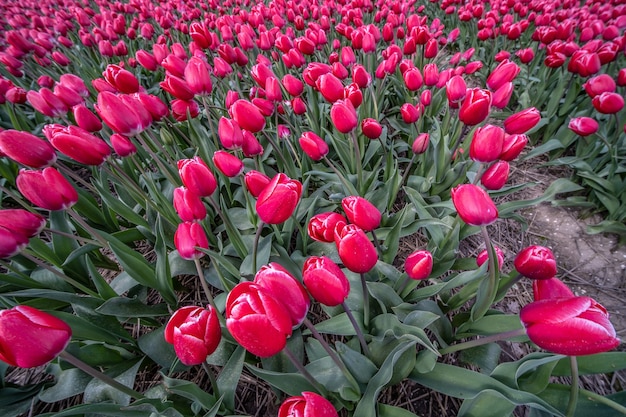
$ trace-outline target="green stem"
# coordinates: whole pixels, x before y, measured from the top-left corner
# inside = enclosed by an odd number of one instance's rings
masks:
[[[377,249],[379,257],[380,258],[382,259],[383,255],[383,251],[381,245],[380,247],[379,241],[376,235],[374,230],[371,230],[372,235],[374,242],[375,245]]]
[[[601,404],[611,408],[615,410],[623,415],[626,415],[626,407],[616,402],[596,393],[584,389],[580,389],[579,392],[590,400],[594,401]]]
[[[405,181],[406,182],[413,164],[416,158],[416,154],[413,154],[413,155],[403,174],[400,184],[401,187],[405,185]]]
[[[356,129],[351,130],[351,137],[353,142],[355,153],[356,164],[357,176],[357,188],[360,192],[363,185],[363,173],[361,155],[358,139],[356,133]]]
[[[94,237],[99,243],[102,247],[107,248],[109,247],[107,240],[102,237],[98,231],[94,229],[85,222],[83,218],[70,207],[66,209],[67,213],[82,227]]]
[[[257,260],[258,246],[261,233],[263,228],[265,224],[263,221],[260,221],[259,225],[255,234],[254,242],[253,247],[253,273],[255,273],[256,275],[257,269]]]
[[[570,356],[569,359],[570,359],[571,377],[571,389],[566,414],[567,417],[573,417],[576,409],[579,393],[579,383],[578,378],[579,374],[578,370],[577,357],[575,356]]]
[[[204,292],[209,304],[215,309],[216,313],[219,313],[219,310],[218,310],[211,292],[209,288],[203,273],[199,258],[194,258],[194,261],[199,279]]]
[[[360,273],[360,277],[362,289],[363,298],[364,316],[364,327],[367,329],[369,326],[369,295],[367,287],[367,284],[364,273]]]
[[[455,344],[439,350],[440,355],[443,355],[491,343],[516,337],[523,336],[526,334],[526,330],[523,328],[514,330],[500,333],[489,336],[483,337],[469,341]]]
[[[298,360],[292,352],[285,346],[283,351],[289,359],[303,376],[309,381],[314,388],[318,390],[319,394],[323,395],[326,393],[326,389],[317,381],[315,379]]]
[[[369,350],[362,331],[357,323],[355,318],[345,301],[341,304],[352,325],[354,328],[358,339],[362,348],[363,352],[366,356],[369,356]]]
[[[97,370],[65,351],[59,353],[59,357],[91,376],[98,379],[125,394],[137,400],[144,399],[144,395],[127,386],[122,384],[111,377]]]
[[[209,379],[211,386],[213,389],[213,393],[216,399],[220,397],[220,393],[218,385],[215,376],[213,372],[210,368],[206,361],[202,363],[202,366],[206,373]]]

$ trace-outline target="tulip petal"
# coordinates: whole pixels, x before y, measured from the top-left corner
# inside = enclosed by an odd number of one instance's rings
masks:
[[[536,323],[561,323],[576,317],[588,309],[592,305],[593,301],[590,297],[577,297],[565,299],[548,299],[534,302],[527,305],[520,311],[520,320],[528,327]]]
[[[177,357],[186,365],[197,365],[202,363],[206,358],[208,353],[204,341],[201,339],[191,335],[182,333],[179,328],[174,328],[174,347]]]

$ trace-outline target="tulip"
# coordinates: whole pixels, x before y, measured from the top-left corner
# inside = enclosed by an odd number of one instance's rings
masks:
[[[232,118],[237,122],[240,127],[253,133],[256,133],[263,129],[265,125],[265,118],[259,109],[258,109],[252,102],[241,99],[236,101],[235,101],[229,109],[229,112]]]
[[[367,71],[364,66],[359,64],[352,65],[351,73],[352,81],[356,83],[360,88],[366,88],[370,84],[372,80],[371,75]]]
[[[534,58],[535,54],[534,55],[534,50],[531,48],[525,48],[516,52],[516,56],[520,58],[520,62],[524,63],[522,64],[527,64],[531,62]]]
[[[336,228],[334,238],[339,256],[343,264],[351,271],[357,273],[365,273],[371,270],[375,265],[378,259],[376,250],[372,242],[368,239],[363,230],[354,224],[348,224],[341,228]]]
[[[188,101],[193,99],[195,95],[186,81],[182,78],[169,74],[167,74],[164,81],[160,83],[161,88],[166,91],[173,96],[178,99]]]
[[[344,95],[347,100],[351,102],[355,109],[361,105],[363,101],[363,94],[362,92],[356,83],[352,83],[345,87],[344,91]]]
[[[203,220],[207,214],[205,206],[199,196],[185,187],[178,187],[174,189],[173,196],[173,204],[176,211],[180,218],[185,222],[190,222],[198,220]]]
[[[107,143],[101,139],[76,126],[65,127],[58,125],[46,125],[43,129],[43,133],[57,150],[80,163],[87,165],[97,166],[103,163],[110,154],[110,149]]]
[[[364,198],[359,196],[348,196],[343,199],[341,204],[349,221],[365,231],[370,231],[379,227],[382,217],[382,215],[378,209],[370,202]]]
[[[111,145],[114,150],[118,155],[122,157],[126,157],[135,154],[137,151],[137,149],[130,139],[122,135],[116,133],[110,136],[110,141]]]
[[[408,69],[404,72],[403,77],[404,82],[407,89],[411,91],[417,91],[423,84],[423,78],[421,73],[418,68],[415,67]]]
[[[186,64],[183,58],[177,56],[173,53],[171,53],[165,57],[161,62],[161,66],[163,66],[169,74],[178,77],[184,77],[184,72]]]
[[[242,132],[243,138],[242,149],[244,156],[249,157],[257,156],[258,155],[262,155],[264,150],[261,144],[251,132],[244,130]]]
[[[84,104],[79,104],[72,108],[73,115],[77,125],[82,128],[89,132],[96,132],[102,130],[102,124],[95,114],[88,109]]]
[[[296,396],[287,398],[281,405],[278,412],[278,417],[289,417],[293,416],[312,417],[337,417],[338,413],[330,402],[323,397],[313,392],[302,392],[302,396]]]
[[[400,108],[400,113],[404,122],[408,124],[415,123],[419,119],[420,113],[416,106],[411,103],[404,103]]]
[[[142,49],[141,49],[136,52],[135,57],[137,61],[142,66],[149,71],[156,71],[158,67],[158,63],[153,54],[150,53]]]
[[[624,98],[620,94],[612,92],[605,92],[601,94],[596,96],[592,99],[592,103],[595,109],[599,112],[605,114],[614,114],[620,112],[624,107]]]
[[[467,91],[465,80],[459,75],[454,75],[445,83],[446,89],[446,93],[448,100],[449,106],[452,108],[458,108],[460,103],[463,101],[466,95]]]
[[[378,121],[372,118],[367,118],[362,120],[361,125],[361,130],[365,136],[371,139],[378,139],[382,133],[382,127]]]
[[[513,82],[507,82],[501,86],[493,93],[492,98],[492,106],[499,109],[504,109],[508,104],[512,96],[513,90]]]
[[[0,225],[0,259],[9,258],[16,255],[22,251],[28,244],[29,240],[27,236],[21,233],[15,232],[5,227]]]
[[[474,126],[484,121],[489,114],[492,98],[492,92],[478,88],[474,88],[468,90],[460,108],[458,118],[465,124],[469,126]]]
[[[282,100],[282,93],[279,82],[277,78],[272,76],[267,78],[265,91],[267,99],[272,102],[278,102]]]
[[[315,161],[318,161],[324,158],[329,152],[329,148],[326,142],[321,138],[313,132],[308,131],[303,133],[299,139],[299,143],[304,152],[312,159]]]
[[[590,297],[575,297],[571,298],[553,298],[536,301],[525,306],[520,312],[520,318],[526,328],[527,334],[531,341],[540,347],[554,353],[572,356],[587,355],[609,351],[618,346],[620,341],[616,336],[615,330],[609,319],[609,315],[605,308]]]
[[[287,74],[282,78],[281,82],[283,86],[291,96],[296,97],[302,94],[304,86],[303,87],[303,82],[291,74]]]
[[[293,328],[298,327],[305,320],[310,304],[310,300],[308,294],[302,284],[293,277],[284,267],[279,264],[273,262],[265,265],[257,272],[253,281],[257,286],[263,289],[270,295],[281,302],[288,312]]]
[[[626,68],[621,68],[618,73],[617,80],[616,78],[616,83],[617,85],[622,87],[626,86]]]
[[[423,70],[424,80],[425,85],[430,87],[434,86],[438,83],[439,77],[439,72],[436,63],[430,63],[425,65]]]
[[[0,131],[0,153],[8,157],[21,164],[34,168],[45,168],[55,163],[57,158],[54,148],[47,142],[28,132],[19,131],[11,129]]]
[[[208,239],[204,230],[199,223],[186,221],[178,225],[174,235],[174,244],[179,253],[180,257],[187,260],[192,260],[201,258],[205,253],[195,248],[198,247],[206,249],[209,249]]]
[[[346,134],[352,131],[358,125],[358,118],[355,107],[351,101],[347,99],[342,99],[333,103],[330,113],[331,119],[336,129],[340,132]]]
[[[325,212],[313,216],[309,221],[307,231],[308,229],[308,235],[314,240],[327,243],[334,242],[336,229],[342,229],[347,223],[345,217],[338,213],[332,212]]]
[[[130,105],[126,103],[118,96],[112,93],[104,91],[98,94],[97,103],[95,106],[96,111],[102,120],[114,131],[125,136],[133,136],[143,131],[146,127],[141,120],[139,112]],[[137,106],[141,105],[139,102]]]
[[[221,330],[217,312],[210,304],[206,309],[194,306],[186,306],[179,309],[172,315],[165,328],[164,337],[167,342],[174,345],[174,349],[178,358],[180,359],[182,363],[189,366],[201,364],[206,360],[207,356],[214,352],[217,348],[221,339]]]
[[[522,275],[535,280],[549,279],[555,276],[557,271],[556,261],[554,255],[550,249],[546,247],[536,245],[532,245],[525,248],[518,254],[514,261],[515,269]]]
[[[602,74],[597,76],[590,78],[583,86],[590,98],[592,98],[605,92],[614,92],[616,88],[616,83],[610,75],[606,74]]]
[[[508,82],[512,82],[521,70],[519,66],[513,62],[507,59],[501,62],[490,74],[487,78],[486,83],[489,88],[493,91],[497,90],[503,85]]]
[[[426,107],[430,105],[432,100],[432,91],[430,90],[423,90],[420,96],[420,102],[422,106]]]
[[[451,193],[453,203],[459,215],[464,222],[470,225],[477,226],[489,225],[497,220],[498,214],[496,206],[487,193],[481,188],[472,184],[463,184],[452,188]]]
[[[154,95],[142,93],[137,93],[132,96],[150,113],[153,122],[159,121],[169,114],[169,110],[167,106],[161,99]]]
[[[313,255],[305,261],[302,272],[304,284],[311,295],[315,300],[326,306],[336,306],[344,302],[349,295],[350,287],[350,283],[341,269],[329,258],[325,256],[318,257]]]
[[[531,107],[509,116],[504,122],[504,128],[506,133],[511,134],[523,134],[525,133],[537,125],[541,118],[540,112],[535,107]]]
[[[1,227],[15,234],[24,236],[28,238],[38,235],[45,226],[46,221],[44,217],[36,213],[32,213],[23,209],[2,209],[0,212],[0,227]]]
[[[106,81],[118,91],[122,93],[129,94],[135,93],[139,91],[139,80],[130,72],[117,65],[111,64],[110,63],[102,74]]]
[[[214,176],[204,161],[197,156],[191,159],[184,159],[177,162],[180,177],[185,187],[201,197],[207,197],[213,194],[217,187],[217,183]]]
[[[272,356],[280,352],[286,345],[286,339],[292,335],[292,324],[289,313],[283,303],[276,299],[264,289],[252,282],[243,282],[236,285],[227,296],[225,313],[227,329],[238,343],[251,353],[262,358]]]
[[[296,97],[291,100],[291,106],[293,110],[293,112],[297,115],[301,115],[305,113],[306,111],[306,104],[303,100],[303,99],[299,97]]]
[[[506,182],[508,178],[510,167],[509,163],[501,160],[496,162],[489,167],[482,175],[480,180],[482,185],[489,190],[498,190],[502,188]]]
[[[501,127],[493,125],[486,125],[479,128],[475,131],[470,144],[470,159],[481,162],[492,162],[499,158],[499,157],[502,152],[505,134]]]
[[[264,174],[260,172],[255,170],[251,170],[244,175],[244,180],[246,187],[251,194],[256,198],[260,195],[264,188],[270,183],[271,179]]]
[[[209,73],[210,69],[207,63],[203,60],[196,57],[192,57],[187,64],[184,71],[184,78],[189,88],[194,94],[204,96],[209,95],[212,91],[212,81]]]
[[[599,128],[598,122],[592,118],[583,116],[583,117],[572,118],[568,124],[568,128],[578,135],[585,137],[597,132]]]
[[[35,110],[49,117],[60,117],[66,114],[68,110],[67,105],[48,88],[41,88],[38,92],[32,90],[27,92],[27,100]]]
[[[409,277],[414,280],[420,280],[427,279],[432,272],[433,262],[432,254],[426,250],[417,250],[409,255],[405,261],[405,270],[408,276]]]
[[[237,176],[243,172],[244,166],[242,161],[237,157],[225,151],[219,150],[214,153],[213,157],[213,161],[217,169],[218,169],[226,176],[231,178]]]
[[[529,141],[528,136],[523,134],[517,135],[506,135],[503,144],[502,151],[498,159],[509,162],[515,159],[522,151],[528,142]]]
[[[70,108],[76,105],[83,103],[84,98],[78,94],[75,90],[61,83],[57,83],[53,90],[54,95],[60,99],[68,108]],[[9,99],[9,92],[7,92],[7,99]]]
[[[316,86],[322,95],[328,102],[333,103],[339,100],[344,98],[344,87],[340,79],[331,73],[326,73],[318,77],[316,81]]]
[[[198,104],[194,101],[189,101],[176,99],[171,102],[172,115],[176,121],[184,121],[188,119],[188,117],[194,118],[199,115],[200,111]]]
[[[477,255],[476,262],[478,267],[482,266],[484,263],[488,261],[489,257],[489,253],[487,249],[481,251],[478,256]],[[494,245],[494,250],[496,254],[499,269],[501,269],[504,261],[504,255],[502,251],[499,247],[495,246]]]
[[[538,301],[546,299],[563,298],[572,298],[576,296],[570,289],[570,288],[557,278],[553,276],[553,278],[538,280],[533,280],[533,289],[534,301]]]
[[[70,183],[55,169],[51,167],[47,167],[40,171],[27,170],[21,169],[16,180],[16,185],[19,191],[34,205],[48,210],[59,210],[68,208],[75,204],[78,200],[78,193]]]
[[[269,224],[280,224],[287,220],[293,213],[300,199],[302,191],[302,185],[299,181],[291,179],[282,173],[278,173],[264,189],[258,197],[256,204],[256,211],[262,221]]]

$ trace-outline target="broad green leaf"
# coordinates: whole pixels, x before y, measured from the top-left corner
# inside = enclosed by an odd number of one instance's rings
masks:
[[[379,403],[377,404],[378,412],[378,417],[418,417],[417,415],[405,409],[398,407],[386,404]]]
[[[461,362],[479,367],[481,373],[490,374],[498,364],[500,358],[501,350],[500,346],[496,343],[490,343],[461,351],[458,358]]]
[[[83,399],[84,403],[97,403],[111,401],[117,404],[124,405],[129,405],[131,400],[130,396],[114,388],[102,381],[94,378],[90,381],[85,389]],[[118,375],[114,377],[115,380],[128,387],[132,388],[134,384],[137,372],[141,364],[142,360],[138,360],[135,364]]]
[[[459,410],[457,416],[462,417],[503,417],[510,416],[515,408],[515,404],[511,402],[503,395],[497,391],[488,389],[480,393],[475,397],[470,399],[466,399]]]
[[[172,344],[165,342],[164,335],[165,325],[153,331],[142,335],[138,340],[138,345],[141,350],[145,354],[156,363],[166,370],[169,370],[173,365],[177,363],[174,370],[179,371],[186,368],[182,363],[179,363]]]
[[[370,359],[346,345],[340,342],[336,342],[335,346],[338,354],[350,372],[358,382],[363,384],[368,382],[378,369]]]
[[[623,417],[624,414],[600,402],[581,391],[579,394],[577,405],[574,415],[576,417],[588,417],[592,416],[605,417]],[[558,409],[565,410],[567,407],[570,389],[569,385],[550,384],[539,396],[548,403]],[[622,391],[615,394],[605,396],[605,399],[613,402],[623,407],[626,402],[626,391]]]
[[[197,385],[195,383],[185,380],[176,379],[163,376],[163,381],[167,390],[175,394],[193,401],[200,405],[204,410],[209,410],[222,400],[216,400],[214,396],[207,393]]]
[[[271,385],[291,396],[299,396],[304,391],[310,391],[317,392],[316,388],[302,375],[298,373],[285,373],[270,371],[255,367],[246,363],[246,368],[256,376],[262,379]]]
[[[55,384],[41,393],[38,398],[45,402],[50,403],[57,402],[81,393],[84,391],[87,385],[93,378],[93,377],[85,373],[81,370],[77,368],[71,368],[61,372],[56,378]]]
[[[43,384],[34,384],[21,387],[13,386],[14,385],[3,387],[0,391],[0,414],[4,417],[19,417],[24,415],[28,415],[28,411],[32,408],[33,402],[36,398],[37,394],[42,388]]]
[[[457,331],[457,338],[466,337],[472,335],[492,335],[511,331],[524,328],[523,327],[518,315],[497,314],[489,314],[473,322],[468,321],[461,325]],[[522,336],[514,340],[523,341],[527,340],[527,336]]]
[[[578,356],[577,359],[579,371],[579,375],[586,375],[608,373],[612,373],[626,368],[626,352],[606,352],[592,355]],[[553,370],[552,375],[557,376],[570,376],[571,372],[569,358],[562,358],[556,365]]]
[[[223,403],[228,410],[235,411],[235,396],[240,377],[242,372],[246,351],[242,346],[238,346],[226,364],[222,369],[216,381],[219,392],[222,397]]]
[[[126,318],[166,316],[170,314],[166,304],[147,305],[136,297],[131,298],[121,297],[115,297],[104,302],[96,311],[101,314]]]
[[[172,276],[169,263],[168,250],[166,243],[167,241],[165,235],[163,223],[164,221],[162,217],[158,215],[156,225],[156,241],[154,250],[157,256],[155,268],[155,277],[158,284],[159,291],[161,295],[167,303],[175,307],[177,303],[177,297],[173,287]]]

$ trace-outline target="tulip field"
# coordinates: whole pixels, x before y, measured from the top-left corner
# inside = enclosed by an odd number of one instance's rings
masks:
[[[580,215],[595,215],[588,234],[608,233],[626,243],[626,2],[619,0],[398,0],[226,0],[187,1],[125,0],[2,0],[0,8],[0,416],[36,416],[186,416],[371,417],[451,416],[608,417],[626,415],[626,353],[604,304],[562,280],[563,264],[543,240],[525,237],[525,211],[543,203],[575,208]],[[519,173],[530,166],[558,173],[537,195]],[[528,296],[518,303],[507,302],[514,293]],[[518,246],[503,245],[503,232]]]

